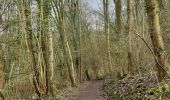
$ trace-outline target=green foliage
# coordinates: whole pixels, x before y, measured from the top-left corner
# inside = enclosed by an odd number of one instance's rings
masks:
[[[104,93],[108,96],[109,100],[117,99],[126,100],[153,100],[161,98],[165,98],[169,96],[170,92],[170,86],[168,82],[169,81],[163,82],[158,84],[155,78],[151,75],[146,75],[142,77],[140,76],[129,77],[119,80],[115,80],[113,79],[108,82],[104,85]]]
[[[162,92],[167,92],[165,93],[170,92],[170,88],[169,84],[165,84],[167,83],[163,84],[161,90],[162,88]]]
[[[146,94],[142,99],[143,100],[151,100],[150,97],[149,98]]]
[[[161,91],[159,88],[160,87],[154,86],[156,87],[152,87],[147,90],[147,93],[150,95],[160,95]]]
[[[152,96],[153,95],[160,96],[162,96],[160,95],[165,96],[169,93],[170,93],[170,88],[169,84],[165,83],[160,86],[155,86],[148,88],[148,89],[147,91],[148,95]]]
[[[124,96],[123,95],[122,100],[133,100],[128,96]]]

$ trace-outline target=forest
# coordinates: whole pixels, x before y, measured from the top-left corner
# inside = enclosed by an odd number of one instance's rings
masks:
[[[0,0],[0,100],[170,100],[170,32],[170,0]]]

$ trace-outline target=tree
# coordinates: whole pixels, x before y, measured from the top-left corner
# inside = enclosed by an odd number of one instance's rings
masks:
[[[35,41],[34,35],[32,31],[31,14],[31,4],[30,0],[20,0],[18,1],[19,5],[20,17],[22,29],[22,35],[26,36],[25,37],[26,44],[28,49],[28,53],[30,53],[31,65],[33,68],[34,75],[33,78],[34,85],[36,92],[36,93],[39,97],[45,94],[45,88],[44,90],[45,84],[43,83],[45,83],[43,79],[44,79],[44,78],[42,73],[43,72],[38,69],[43,66],[40,65],[42,65],[40,60],[41,58],[41,52],[40,45],[39,41]]]
[[[83,71],[82,73],[83,68],[82,70],[81,59],[81,37],[80,22],[80,16],[81,16],[79,0],[72,0],[69,2],[70,6],[69,9],[71,18],[70,16],[69,20],[70,18],[70,24],[72,36],[72,39],[75,52],[75,59],[74,63],[75,61],[75,66],[77,69],[78,76],[80,80],[81,83],[82,81],[82,75]]]
[[[3,74],[3,61],[1,57],[0,60],[0,98],[3,100],[4,100],[3,91],[2,93],[3,89],[4,81],[3,76],[4,72]]]
[[[74,65],[71,52],[67,37],[66,33],[65,32],[65,23],[64,19],[65,21],[64,10],[65,12],[64,7],[64,1],[62,0],[57,1],[53,0],[54,5],[53,7],[55,14],[57,22],[55,23],[58,25],[56,25],[59,31],[61,41],[63,48],[63,52],[65,57],[65,61],[68,68],[69,75],[71,82],[72,86],[75,86],[76,84],[76,79],[75,81],[76,77],[75,72]]]
[[[3,92],[2,94],[3,86],[3,82],[4,84],[3,79],[3,65],[4,67],[3,62],[1,55],[2,56],[0,51],[0,98],[3,99],[4,99]],[[3,22],[2,19],[2,14],[1,16],[2,9],[2,5],[0,3],[0,27],[2,22]],[[0,30],[1,32],[1,27]]]
[[[104,31],[106,35],[107,39],[106,38],[107,42],[107,53],[108,67],[109,71],[111,71],[111,60],[110,47],[110,28],[109,15],[109,1],[107,0],[103,0],[103,4],[104,18]]]
[[[121,34],[122,28],[121,29],[122,25],[121,16],[122,11],[121,13],[122,7],[122,3],[121,5],[122,1],[120,0],[112,0],[114,1],[115,9],[115,25],[114,23],[115,28],[114,29],[116,34],[114,35],[116,35],[116,39],[114,40],[118,41],[117,44],[118,45],[120,45],[119,41],[123,41],[123,39],[121,39],[122,32]],[[118,76],[121,76],[121,72],[123,72],[124,75],[125,73],[124,69],[126,68],[120,68],[121,66],[120,67],[121,58],[123,57],[120,58],[121,53],[119,52],[118,51],[115,57],[117,58],[115,58],[117,61],[117,66],[120,66],[119,69],[118,71],[117,69],[118,73],[117,71]],[[120,47],[122,46],[117,46]],[[118,55],[120,56],[117,56]]]
[[[53,69],[54,65],[54,61],[53,46],[53,36],[51,31],[50,33],[49,26],[50,22],[49,24],[50,19],[49,17],[51,9],[50,5],[51,1],[49,0],[44,0],[43,3],[43,10],[44,8],[43,16],[42,31],[43,29],[42,34],[43,37],[41,38],[46,41],[44,41],[43,40],[42,45],[45,46],[43,51],[45,52],[42,54],[46,55],[43,57],[48,57],[45,59],[46,61],[45,60],[46,64],[46,83],[47,89],[46,91],[48,95],[54,95],[54,90],[53,92],[54,85],[53,80],[54,82],[53,78],[54,74],[53,76],[54,72],[53,74],[54,69],[53,71],[54,67]]]
[[[134,70],[134,65],[133,62],[134,64],[133,59],[132,47],[131,40],[131,19],[132,15],[131,17],[132,8],[131,1],[133,0],[127,0],[127,16],[126,29],[128,36],[128,41],[129,45],[128,46],[128,73],[129,75],[133,75],[135,71]]]
[[[115,24],[116,25],[115,28],[116,26],[115,31],[118,35],[119,34],[121,33],[121,8],[122,8],[121,4],[121,0],[114,0],[115,8],[115,15],[116,13]]]
[[[53,94],[53,52],[52,37],[52,33],[49,32],[49,22],[48,24],[49,18],[49,14],[50,10],[49,6],[49,2],[41,0],[37,0],[38,4],[39,12],[39,16],[40,20],[38,24],[39,26],[38,31],[39,31],[37,35],[34,33],[33,34],[32,25],[31,8],[31,4],[30,0],[20,0],[19,3],[19,7],[22,24],[22,31],[25,36],[26,46],[27,44],[28,51],[30,54],[30,58],[32,61],[32,65],[34,73],[33,80],[36,92],[37,93],[39,97],[44,95],[49,94],[49,95]],[[42,56],[43,54],[43,58]]]
[[[156,2],[156,0],[145,0],[146,4],[146,8],[148,17],[149,29],[150,33],[150,37],[152,42],[154,53],[157,59],[155,61],[155,67],[157,68],[157,72],[158,80],[161,81],[162,81],[167,73],[166,74],[165,67],[165,57],[164,46],[162,37],[161,32],[159,21],[158,8]]]

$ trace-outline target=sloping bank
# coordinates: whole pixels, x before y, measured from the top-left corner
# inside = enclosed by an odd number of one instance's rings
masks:
[[[142,76],[137,75],[132,77],[127,77],[120,80],[116,79],[111,79],[106,80],[105,84],[104,85],[104,92],[108,99],[109,100],[170,100],[170,78],[166,77],[164,81],[160,83],[158,83],[157,78],[156,79],[155,74],[146,74]]]

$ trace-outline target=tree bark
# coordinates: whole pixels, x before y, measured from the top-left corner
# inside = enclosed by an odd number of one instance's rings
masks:
[[[72,32],[73,36],[72,34],[73,40],[72,38],[75,52],[74,56],[75,55],[74,59],[75,65],[75,66],[77,69],[77,77],[79,77],[81,83],[82,81],[82,73],[81,58],[81,53],[80,48],[81,50],[80,41],[80,37],[81,39],[80,34],[81,36],[80,30],[81,32],[80,27],[80,13],[79,4],[79,0],[71,0],[70,3],[70,9],[69,7],[70,11],[71,17],[70,23],[71,21],[70,26],[72,28]]]
[[[34,52],[37,52],[32,49],[34,48],[33,41],[33,36],[31,26],[32,28],[31,23],[31,19],[30,14],[31,16],[30,7],[30,2],[29,2],[22,0],[18,0],[19,6],[18,6],[20,13],[20,17],[22,29],[22,33],[25,37],[26,45],[28,50],[30,54],[30,58],[32,62],[32,65],[34,73],[33,80],[35,88],[35,90],[38,96],[42,95],[41,94],[39,87],[39,77],[38,64],[36,60],[36,53]]]
[[[133,75],[134,73],[134,64],[133,60],[134,62],[133,58],[134,60],[132,51],[131,36],[131,14],[132,16],[131,12],[132,14],[132,9],[131,0],[127,0],[127,19],[126,26],[127,30],[126,28],[128,35],[128,41],[129,45],[128,50],[128,57],[127,55],[128,59],[128,73],[129,75]]]
[[[3,73],[4,75],[3,71],[3,68],[4,64],[3,66],[3,61],[0,57],[0,99],[4,100],[3,89],[4,84]]]
[[[55,7],[57,10],[55,11],[55,15],[58,16],[57,20],[56,24],[57,22],[58,31],[59,29],[60,38],[62,43],[64,56],[65,56],[66,64],[68,68],[69,76],[71,81],[71,85],[74,87],[76,84],[76,79],[75,81],[76,77],[75,72],[74,65],[71,52],[70,47],[68,42],[66,32],[65,34],[65,30],[64,19],[65,21],[64,16],[65,18],[64,13],[64,7],[63,0],[58,0],[60,1],[53,1],[55,5]],[[54,10],[54,7],[53,8]]]
[[[4,81],[3,76],[4,72],[3,74],[3,68],[4,66],[2,57],[1,56],[0,58],[0,99],[4,100],[3,91],[3,85]],[[2,25],[2,21],[3,22],[1,13],[2,9],[2,5],[0,3],[0,27]],[[1,53],[0,51],[0,57],[1,55]],[[1,28],[0,30],[1,32]]]
[[[104,28],[105,32],[107,35],[106,34],[107,38],[107,55],[108,65],[108,69],[109,71],[108,72],[112,71],[111,70],[111,60],[110,47],[110,29],[109,16],[109,1],[107,0],[103,0],[103,4],[104,16]]]
[[[150,32],[150,36],[152,43],[155,55],[157,58],[158,62],[155,61],[155,65],[157,69],[157,72],[158,80],[161,81],[163,80],[166,74],[165,67],[165,59],[164,46],[162,37],[160,27],[159,21],[158,8],[156,2],[156,0],[145,0],[146,4],[147,13],[148,17],[149,27]]]
[[[121,31],[121,6],[122,8],[121,4],[121,0],[114,0],[115,6],[116,19],[115,20],[116,27],[115,32],[118,34],[116,35],[120,35]]]
[[[53,39],[52,32],[50,32],[49,27],[49,17],[51,9],[50,5],[50,1],[46,0],[44,0],[43,3],[43,21],[42,25],[43,23],[42,27],[43,25],[42,29],[43,27],[42,31],[42,35],[45,41],[43,41],[44,48],[43,52],[44,51],[43,53],[46,58],[45,57],[46,66],[45,71],[46,69],[46,84],[47,88],[46,93],[49,95],[54,95],[54,90],[53,92],[54,85],[53,80],[54,82],[53,76],[54,72],[53,74],[54,69],[53,71],[54,67],[53,69],[54,61],[53,46],[53,41],[52,41]]]

